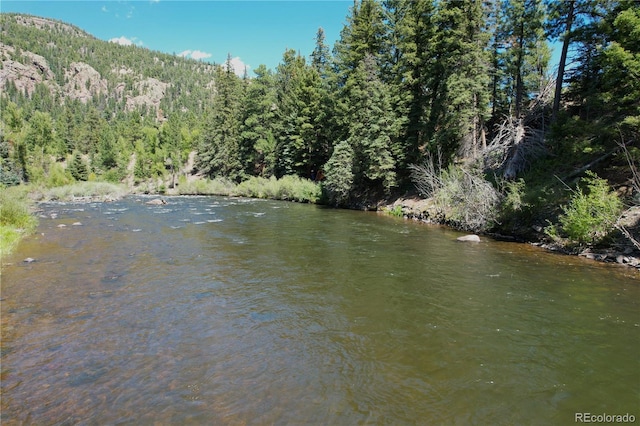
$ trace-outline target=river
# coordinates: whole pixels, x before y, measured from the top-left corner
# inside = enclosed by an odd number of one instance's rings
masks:
[[[177,197],[160,206],[146,205],[146,197],[130,197],[114,203],[43,204],[38,233],[24,240],[3,267],[1,294],[2,324],[1,419],[3,425],[204,424],[352,425],[359,424],[573,424],[576,413],[640,415],[640,278],[635,270],[547,252],[532,246],[486,240],[479,243],[457,243],[455,231],[381,215],[284,202],[213,197]]]

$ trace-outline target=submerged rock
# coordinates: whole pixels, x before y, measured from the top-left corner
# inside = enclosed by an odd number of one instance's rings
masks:
[[[479,236],[474,234],[472,234],[463,236],[457,238],[457,241],[468,242],[479,242],[481,241]]]
[[[165,205],[167,204],[166,200],[162,199],[155,199],[147,202],[144,204],[151,205]]]

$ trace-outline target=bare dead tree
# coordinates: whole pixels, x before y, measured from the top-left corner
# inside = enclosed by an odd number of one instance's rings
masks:
[[[636,199],[640,199],[640,174],[623,138],[621,133],[621,140],[618,145],[625,155],[628,164],[631,172],[631,182]],[[637,236],[632,235],[630,231],[626,227],[622,225],[622,217],[631,209],[628,209],[624,212],[623,212],[616,222],[615,227],[617,229],[640,251],[640,242]],[[635,204],[640,204],[637,200]]]
[[[546,152],[545,139],[547,116],[547,108],[550,102],[554,84],[553,80],[549,80],[529,106],[523,117],[508,116],[498,127],[495,136],[481,153],[485,168],[501,171],[504,178],[513,179],[528,166],[530,162]]]
[[[426,198],[432,198],[435,194],[443,185],[441,173],[441,163],[440,151],[438,151],[438,163],[436,167],[432,154],[428,154],[423,163],[419,165],[410,165],[409,168],[411,172],[411,178],[420,194]]]

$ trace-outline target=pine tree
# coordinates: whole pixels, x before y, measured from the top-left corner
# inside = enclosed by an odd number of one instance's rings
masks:
[[[377,65],[372,55],[367,55],[346,82],[344,96],[349,119],[352,124],[349,130],[349,135],[346,142],[352,147],[354,154],[354,182],[360,192],[369,189],[381,189],[388,193],[396,183],[395,160],[392,153],[393,116],[388,88],[377,76]]]
[[[222,176],[237,180],[242,179],[243,171],[239,150],[239,143],[240,121],[241,82],[234,72],[231,60],[231,55],[228,55],[227,61],[224,67],[217,67],[215,76],[216,94],[213,103],[212,111],[209,112],[200,144],[198,156],[198,166],[201,171],[210,177]]]
[[[429,103],[428,78],[432,57],[435,28],[433,21],[434,9],[433,2],[429,0],[387,0],[385,4],[387,31],[382,78],[389,86],[393,109],[397,139],[403,141],[394,151],[399,163],[400,168],[405,170],[408,165],[419,161],[420,153],[426,142],[426,126],[427,110]]]
[[[385,39],[387,31],[384,19],[384,12],[381,4],[375,0],[356,0],[341,34],[340,39],[334,47],[336,58],[336,65],[342,84],[346,81],[349,72],[354,71],[367,54],[373,56],[377,61],[382,59],[385,46]]]
[[[500,90],[504,95],[502,100],[495,100],[498,104],[497,113],[521,118],[527,102],[534,93],[539,91],[546,76],[547,67],[550,56],[550,51],[544,35],[543,27],[545,16],[542,0],[505,0],[503,4],[502,19],[498,29],[498,37],[504,47],[499,53],[506,78],[500,83]]]
[[[346,141],[342,141],[335,146],[332,156],[326,164],[325,168],[326,176],[323,187],[327,192],[328,198],[330,203],[336,205],[344,205],[348,203],[354,184],[354,153],[350,144]]]
[[[552,114],[552,120],[555,121],[559,112],[563,85],[567,79],[566,67],[569,56],[569,47],[578,43],[583,43],[587,46],[585,35],[594,33],[593,31],[606,15],[606,11],[612,9],[611,0],[602,0],[597,2],[593,0],[574,0],[558,2],[547,0],[548,19],[545,23],[548,37],[552,39],[561,39],[563,43],[557,73]]]
[[[619,121],[626,127],[632,129],[634,139],[640,135],[640,5],[629,2],[622,2],[613,19],[611,41],[602,52],[601,62],[603,71],[602,78],[602,96],[605,107],[612,116],[614,122]]]
[[[316,41],[314,49],[311,55],[311,65],[324,79],[332,65],[332,60],[329,47],[326,45],[324,28],[320,27],[317,32],[316,37]]]
[[[439,116],[437,140],[443,153],[454,153],[453,149],[457,149],[456,154],[463,156],[474,155],[480,143],[483,139],[484,123],[488,116],[490,62],[488,55],[488,34],[484,29],[485,18],[481,0],[472,1],[454,1],[444,2],[439,9],[436,19],[439,24],[439,35],[436,39],[441,54],[439,66],[443,66],[447,69],[444,79],[446,86],[443,92],[443,101],[439,106],[441,110]]]
[[[283,57],[283,61],[278,67],[276,75],[276,94],[277,98],[275,135],[277,140],[276,153],[276,176],[294,174],[301,176],[309,176],[313,166],[313,162],[324,156],[318,153],[324,149],[321,140],[321,132],[323,112],[323,83],[319,73],[313,68],[306,65],[305,59],[291,50],[287,50]]]
[[[88,170],[87,166],[79,152],[75,152],[71,161],[68,168],[70,173],[75,180],[80,181],[88,181]]]
[[[240,138],[240,155],[244,167],[245,173],[249,175],[272,176],[274,172],[275,162],[275,148],[274,125],[276,100],[273,73],[261,64],[254,72],[256,76],[248,86],[242,107],[242,120]]]

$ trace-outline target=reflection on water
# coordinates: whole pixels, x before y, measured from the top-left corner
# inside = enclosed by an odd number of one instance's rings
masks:
[[[633,271],[550,254],[528,246],[485,241],[479,244],[456,243],[456,232],[376,215],[279,202],[205,197],[172,198],[167,206],[144,205],[145,198],[132,198],[111,204],[52,204],[45,206],[37,236],[23,242],[2,273],[2,424],[551,424],[573,423],[575,412],[636,414],[640,418],[640,362],[638,358],[640,327],[640,282]],[[37,259],[32,264],[20,261],[28,256]]]

